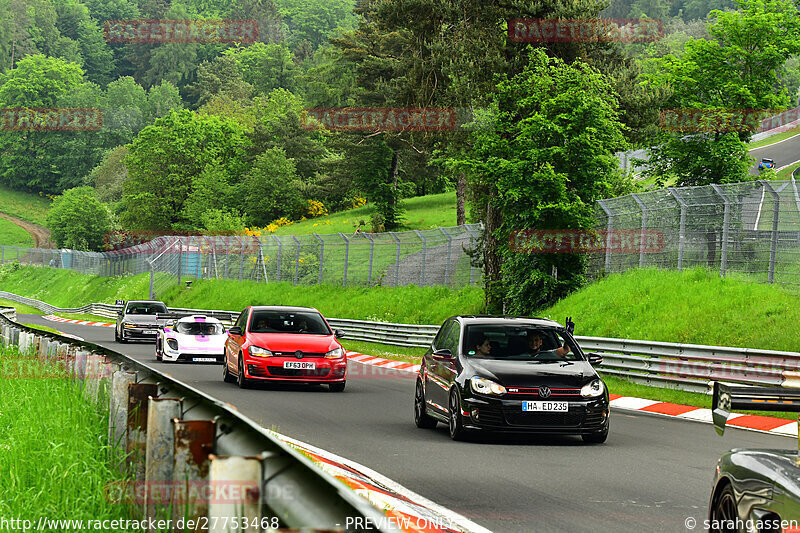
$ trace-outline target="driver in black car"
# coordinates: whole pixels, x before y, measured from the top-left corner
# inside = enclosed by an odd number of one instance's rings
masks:
[[[564,346],[559,347],[554,350],[546,350],[542,351],[541,348],[543,342],[542,338],[543,336],[541,332],[537,331],[531,331],[528,335],[528,339],[529,355],[532,357],[536,357],[542,354],[548,355],[553,354],[562,359],[570,350],[569,346],[565,344]]]

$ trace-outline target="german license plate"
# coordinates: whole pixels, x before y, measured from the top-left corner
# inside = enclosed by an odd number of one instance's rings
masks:
[[[150,335],[155,335],[159,332],[156,330],[145,330],[144,329],[143,334]]]
[[[283,368],[286,369],[311,370],[315,370],[315,362],[285,361],[283,364]]]
[[[568,402],[538,401],[527,401],[522,403],[522,411],[545,412],[568,412]]]
[[[197,358],[193,358],[193,362],[215,362],[217,358],[209,357],[201,357]]]

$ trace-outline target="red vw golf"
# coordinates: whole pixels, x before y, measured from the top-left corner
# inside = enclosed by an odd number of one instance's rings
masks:
[[[316,309],[304,307],[274,306],[250,306],[243,310],[236,322],[229,330],[225,348],[225,363],[223,367],[223,379],[227,382],[238,382],[239,387],[246,388],[252,383],[260,381],[314,383],[327,384],[333,393],[345,390],[347,365],[345,351],[336,338],[343,336],[339,330],[332,331],[326,320]]]

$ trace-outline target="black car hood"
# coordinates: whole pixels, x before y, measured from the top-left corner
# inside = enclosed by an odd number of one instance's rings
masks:
[[[588,383],[597,378],[596,372],[587,361],[573,361],[569,365],[564,361],[551,363],[524,361],[482,360],[474,358],[469,358],[468,363],[476,375],[490,379],[504,386],[516,386],[520,387],[546,385],[550,386],[579,387]]]

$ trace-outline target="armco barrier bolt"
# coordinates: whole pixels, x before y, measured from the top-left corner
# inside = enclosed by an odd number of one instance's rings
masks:
[[[145,462],[145,506],[145,518],[168,518],[169,502],[151,502],[149,487],[171,481],[173,477],[174,449],[174,436],[173,419],[177,419],[181,415],[182,407],[182,400],[167,398],[151,398],[148,405]]]
[[[123,450],[126,442],[127,424],[128,396],[128,385],[135,382],[136,378],[136,372],[117,371],[113,373],[111,381],[111,388],[109,396],[109,430],[108,435],[109,447],[109,455],[113,466],[119,468],[123,459]]]

